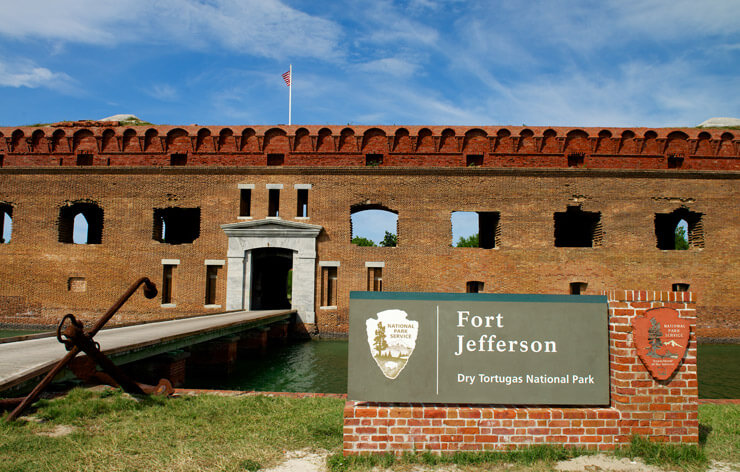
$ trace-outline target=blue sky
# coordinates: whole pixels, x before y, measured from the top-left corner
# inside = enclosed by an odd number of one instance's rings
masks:
[[[0,25],[0,125],[7,126],[80,119],[96,119],[119,113],[131,113],[153,123],[219,125],[286,123],[288,91],[280,76],[293,63],[293,124],[398,124],[644,126],[693,126],[712,116],[740,116],[740,5],[737,0],[466,1],[448,0],[372,1],[254,0],[67,0],[3,1]]]

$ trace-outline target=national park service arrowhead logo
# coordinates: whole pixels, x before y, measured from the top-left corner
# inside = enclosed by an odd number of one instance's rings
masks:
[[[679,318],[678,312],[670,308],[662,307],[645,311],[644,317],[633,318],[632,322],[634,343],[640,358],[655,379],[662,380],[668,379],[677,368],[683,358],[689,342],[690,321]]]
[[[406,312],[396,309],[377,312],[377,319],[367,318],[366,323],[367,337],[371,355],[385,376],[391,380],[397,378],[406,365],[415,348],[419,325],[418,321],[409,320]]]

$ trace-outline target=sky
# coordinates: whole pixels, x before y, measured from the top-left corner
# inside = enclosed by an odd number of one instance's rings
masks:
[[[320,2],[313,0],[65,0],[0,0],[0,127],[97,118],[128,112],[156,124],[247,125],[288,123],[288,89],[280,76],[293,64],[292,124],[608,126],[694,126],[712,116],[740,117],[740,5],[737,0],[534,0],[528,1],[394,0]]]

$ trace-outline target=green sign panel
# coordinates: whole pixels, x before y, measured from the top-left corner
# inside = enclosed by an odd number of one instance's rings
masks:
[[[605,296],[364,292],[351,292],[350,299],[349,365],[348,399],[363,401],[450,403],[474,403],[520,405],[609,405],[608,301]]]

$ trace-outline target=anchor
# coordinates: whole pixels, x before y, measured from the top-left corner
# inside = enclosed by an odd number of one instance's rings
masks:
[[[63,344],[68,352],[27,396],[21,399],[17,406],[6,419],[7,423],[16,420],[24,410],[33,403],[52,381],[81,351],[87,355],[87,361],[83,361],[70,366],[77,376],[85,380],[93,377],[115,387],[120,387],[128,393],[142,395],[151,394],[168,396],[175,392],[171,384],[167,379],[161,379],[157,386],[142,384],[134,381],[100,351],[100,345],[93,338],[143,283],[145,298],[152,299],[158,294],[156,285],[147,278],[143,276],[133,284],[127,290],[96,323],[89,331],[85,332],[83,323],[78,320],[71,314],[66,314],[59,323],[56,334],[59,342]],[[95,363],[102,368],[104,372],[96,372]]]

